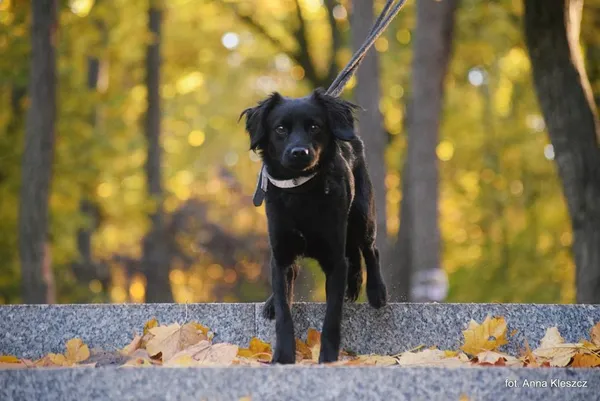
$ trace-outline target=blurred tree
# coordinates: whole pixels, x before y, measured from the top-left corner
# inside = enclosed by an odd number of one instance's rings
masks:
[[[355,101],[364,111],[359,113],[358,128],[365,145],[366,160],[374,190],[377,215],[377,242],[383,274],[390,269],[389,263],[386,206],[386,194],[385,179],[386,175],[385,154],[387,143],[387,137],[383,127],[383,120],[379,105],[381,96],[380,92],[380,79],[378,54],[373,47],[366,56],[356,74],[357,81],[354,90]],[[358,50],[364,42],[370,31],[374,21],[374,0],[356,0],[352,2],[351,20],[352,43],[354,51]],[[387,282],[390,287],[394,284]]]
[[[231,2],[224,2],[240,19],[266,39],[279,51],[289,56],[302,69],[301,73],[310,83],[313,88],[327,88],[335,78],[338,72],[337,58],[343,44],[341,31],[335,13],[346,13],[338,0],[324,0],[324,4],[327,15],[327,20],[331,42],[331,49],[327,67],[325,72],[321,72],[315,57],[311,52],[309,27],[302,8],[301,0],[294,0],[295,25],[290,30],[286,30],[285,36],[292,38],[293,45],[289,46],[287,40],[273,33],[266,27],[272,24],[264,24],[255,17],[251,8],[243,8]]]
[[[439,277],[444,275],[440,261],[441,239],[439,220],[439,186],[437,149],[444,93],[444,83],[451,53],[453,38],[454,16],[459,0],[446,0],[441,2],[433,0],[420,0],[416,6],[417,21],[413,45],[412,84],[412,93],[407,110],[408,145],[407,158],[403,179],[408,182],[404,185],[403,199],[400,215],[406,219],[401,221],[398,239],[408,241],[410,245],[401,248],[410,255],[401,256],[403,261],[410,263],[410,269],[402,266],[398,269],[398,275],[403,273],[404,277],[395,277],[392,282],[409,281],[411,290],[410,299],[418,301],[440,301],[431,289],[445,284],[439,281]],[[404,296],[403,291],[394,291],[391,299],[398,300]]]
[[[147,106],[145,117],[145,126],[147,142],[146,177],[148,193],[153,202],[153,209],[150,217],[151,221],[151,229],[144,239],[142,266],[146,274],[147,281],[146,296],[146,302],[174,302],[169,279],[170,262],[164,207],[164,192],[162,184],[162,149],[160,140],[161,136],[160,74],[161,62],[160,46],[161,42],[162,2],[158,0],[152,0],[148,12],[148,28],[151,35],[146,54],[146,72]]]
[[[579,40],[583,0],[525,0],[525,37],[531,60],[534,82],[540,105],[546,121],[571,219],[574,239],[573,250],[576,268],[577,303],[600,303],[600,129],[591,91],[585,70]]]
[[[77,248],[79,259],[72,264],[73,272],[79,282],[87,284],[96,280],[101,286],[102,291],[109,287],[110,277],[107,263],[95,261],[93,256],[92,237],[101,224],[101,215],[95,192],[98,185],[97,174],[94,178],[82,180],[81,197],[79,204],[79,211],[84,220],[78,229],[76,235]],[[107,60],[101,58],[108,41],[108,31],[101,9],[102,0],[96,0],[88,13],[92,23],[95,40],[92,41],[87,58],[87,79],[86,86],[91,95],[97,95],[97,92],[106,89],[108,77],[108,69]],[[98,135],[104,135],[101,131],[102,121],[99,102],[93,102],[88,118],[92,133],[92,141]],[[83,157],[88,166],[94,164],[92,153],[86,153]]]
[[[22,161],[21,187],[19,217],[19,245],[22,280],[22,293],[23,301],[29,303],[51,303],[54,299],[52,266],[48,243],[48,204],[54,152],[56,108],[56,56],[55,52],[58,26],[57,17],[57,2],[53,0],[32,0],[31,59],[29,90],[29,107],[26,118],[25,145]]]

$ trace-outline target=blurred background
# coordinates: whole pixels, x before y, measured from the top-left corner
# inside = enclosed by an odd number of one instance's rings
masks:
[[[327,87],[363,40],[385,1],[359,0],[175,0],[0,0],[0,303],[143,302],[210,302],[263,301],[270,293],[265,207],[255,208],[251,200],[260,163],[237,116],[274,90],[286,96],[305,96],[318,87]],[[578,260],[573,225],[564,193],[566,175],[559,174],[548,120],[537,101],[546,81],[533,77],[553,60],[532,61],[528,49],[545,43],[525,27],[540,23],[539,31],[557,50],[550,55],[572,65],[561,38],[567,24],[549,25],[567,3],[576,8],[583,4],[579,46],[570,45],[583,59],[578,82],[555,80],[561,88],[580,88],[589,82],[596,101],[568,109],[596,113],[600,92],[600,1],[553,1],[546,19],[526,16],[542,0],[410,0],[376,44],[342,96],[363,106],[359,123],[376,192],[379,248],[392,300],[467,302],[598,302],[599,290],[594,299],[577,296],[578,268],[594,282],[600,274],[600,259]],[[305,260],[296,288],[296,300],[324,301],[324,278],[317,264]],[[598,209],[589,213],[583,219],[600,223]],[[600,155],[592,152],[589,163],[600,163]],[[592,235],[586,246],[600,248]]]

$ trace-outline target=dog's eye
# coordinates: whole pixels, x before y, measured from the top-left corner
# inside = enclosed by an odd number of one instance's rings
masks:
[[[286,128],[280,125],[275,128],[275,132],[279,135],[284,136],[288,133],[287,132]]]
[[[310,126],[310,132],[311,134],[315,134],[319,132],[320,131],[320,127],[317,125],[314,124]]]

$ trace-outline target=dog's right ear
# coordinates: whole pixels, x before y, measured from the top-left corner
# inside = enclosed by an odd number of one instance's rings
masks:
[[[273,92],[269,97],[259,102],[257,106],[245,109],[240,115],[238,121],[245,116],[246,118],[246,130],[250,137],[250,149],[253,150],[264,148],[263,145],[268,136],[268,128],[266,124],[266,119],[269,113],[272,109],[283,97],[277,92]]]

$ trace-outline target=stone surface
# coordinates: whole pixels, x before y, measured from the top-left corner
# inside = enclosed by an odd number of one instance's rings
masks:
[[[262,304],[197,304],[59,305],[55,306],[25,305],[0,307],[0,354],[14,354],[20,357],[35,358],[51,352],[61,352],[68,338],[80,337],[93,348],[98,347],[110,351],[123,346],[132,339],[134,331],[141,332],[144,323],[155,316],[162,323],[181,322],[195,320],[213,329],[216,342],[226,341],[245,346],[253,335],[273,342],[274,322],[263,319],[260,311]],[[506,317],[509,333],[516,330],[504,350],[513,354],[522,348],[526,338],[531,347],[536,347],[548,327],[556,326],[567,341],[577,341],[582,338],[588,338],[590,329],[594,323],[600,321],[600,305],[463,304],[393,304],[377,311],[365,304],[347,305],[344,312],[343,341],[345,349],[361,353],[397,353],[421,345],[455,349],[461,345],[462,333],[472,318],[480,322],[488,315],[500,315]],[[320,329],[324,315],[324,304],[297,303],[292,307],[297,335],[304,337],[309,327]]]
[[[479,368],[444,369],[440,368],[312,367],[294,367],[228,368],[97,368],[0,371],[0,401],[99,401],[108,400],[131,401],[201,401],[237,401],[241,400],[264,401],[351,400],[355,401],[372,400],[418,401],[459,400],[464,394],[472,401],[512,401],[516,400],[541,401],[590,401],[599,399],[600,377],[597,370],[546,368],[539,369]],[[563,388],[551,386],[560,380],[578,382],[588,387]],[[535,381],[548,387],[534,388],[524,386],[524,380]],[[516,380],[517,388],[507,387],[507,381]]]
[[[0,307],[0,354],[13,354],[23,358],[38,358],[50,352],[64,352],[65,342],[74,337],[79,337],[92,348],[111,350],[122,347],[131,341],[134,332],[141,333],[145,322],[155,316],[161,324],[195,320],[211,328],[215,334],[214,342],[232,342],[238,344],[246,344],[255,332],[254,304],[208,304],[110,304],[68,305],[20,305]]]
[[[411,349],[420,345],[430,346],[435,345],[444,349],[456,349],[461,345],[462,333],[472,318],[481,323],[488,314],[492,316],[497,315],[506,317],[509,333],[516,329],[516,334],[509,338],[509,344],[501,349],[513,354],[523,348],[525,338],[531,347],[536,347],[548,327],[557,326],[561,334],[566,340],[575,342],[583,338],[589,338],[590,329],[596,322],[600,322],[600,305],[544,305],[522,304],[400,304],[390,304],[378,311],[365,304],[348,305],[345,309],[342,333],[344,348],[360,353],[378,353],[393,354]],[[325,304],[307,303],[293,305],[292,310],[297,336],[304,338],[309,327],[321,330],[325,309]],[[257,333],[260,338],[274,342],[274,322],[263,319],[260,313],[263,304],[256,304]]]

